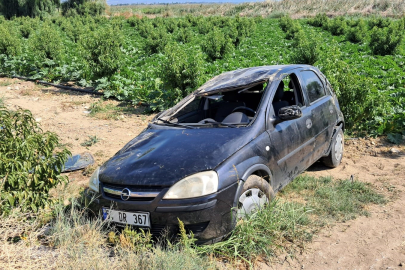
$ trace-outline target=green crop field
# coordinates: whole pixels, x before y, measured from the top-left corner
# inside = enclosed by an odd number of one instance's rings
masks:
[[[317,66],[329,79],[337,95],[346,120],[346,134],[352,136],[386,136],[393,143],[402,143],[405,133],[405,32],[404,1],[375,0],[368,17],[363,15],[370,5],[370,0],[359,0],[355,3],[346,0],[308,1],[283,0],[257,3],[197,5],[149,5],[111,8],[108,16],[104,15],[106,5],[104,0],[90,1],[79,0],[57,1],[0,0],[0,37],[0,76],[14,76],[91,88],[109,98],[114,98],[132,104],[124,108],[108,108],[99,101],[91,105],[91,115],[104,110],[134,110],[141,106],[155,113],[169,108],[214,76],[230,70],[255,66],[300,63]],[[24,109],[11,110],[0,95],[0,236],[0,268],[15,268],[21,263],[30,268],[45,268],[78,269],[213,269],[225,267],[253,267],[258,258],[271,258],[281,252],[293,257],[304,250],[304,246],[321,228],[334,223],[369,215],[368,204],[384,205],[388,200],[372,186],[357,180],[342,180],[302,175],[280,193],[280,198],[261,211],[240,222],[226,240],[209,246],[196,246],[194,236],[187,234],[180,220],[178,240],[154,239],[149,233],[128,228],[120,231],[93,214],[82,194],[77,183],[64,184],[70,177],[61,174],[61,166],[70,154],[54,132],[43,131],[32,114]],[[81,146],[90,146],[100,139],[96,136],[91,136]],[[286,14],[296,15],[301,12],[309,18],[293,19]],[[12,83],[7,79],[0,86],[5,88]],[[49,195],[51,190],[58,194],[58,199]],[[377,16],[383,12],[391,18]],[[335,16],[339,12],[350,16]]]
[[[57,82],[73,81],[82,86],[92,86],[106,96],[137,103],[148,104],[151,110],[163,110],[174,104],[213,76],[234,69],[263,65],[306,63],[319,67],[328,77],[338,95],[346,119],[348,132],[375,135],[400,133],[404,131],[405,66],[404,19],[387,19],[378,17],[364,18],[352,18],[338,17],[330,20],[326,15],[310,19],[291,20],[288,16],[277,19],[265,18],[188,16],[180,18],[156,18],[152,19],[132,17],[128,19],[121,17],[58,17],[43,20],[22,17],[11,20],[0,19],[0,73],[7,76],[17,75]]]

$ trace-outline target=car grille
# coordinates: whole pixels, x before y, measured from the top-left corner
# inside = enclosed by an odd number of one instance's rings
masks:
[[[208,225],[209,221],[207,222],[200,223],[196,224],[193,224],[185,225],[185,228],[188,233],[193,232],[195,235],[195,233],[199,233],[204,231]]]
[[[131,186],[126,186],[116,185],[104,184],[105,183],[101,184],[103,190],[106,197],[119,200],[122,200],[121,194],[124,189],[128,189],[130,191],[130,195],[129,195],[127,200],[125,201],[151,201],[164,189],[160,187]]]

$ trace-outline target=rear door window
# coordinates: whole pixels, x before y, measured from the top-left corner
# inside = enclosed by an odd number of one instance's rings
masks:
[[[308,94],[309,99],[311,103],[317,100],[326,95],[325,90],[321,81],[317,75],[312,71],[301,71],[301,76],[307,92]]]

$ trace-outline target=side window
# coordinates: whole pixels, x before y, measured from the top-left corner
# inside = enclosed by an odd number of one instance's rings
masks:
[[[302,93],[302,91],[298,82],[296,75],[292,73],[292,74],[283,78],[284,87],[284,91],[283,100],[287,101],[291,107],[291,105],[297,105],[302,108],[305,105]]]
[[[302,71],[301,74],[303,81],[303,83],[306,87],[306,91],[307,89],[309,99],[311,103],[322,97],[326,95],[325,90],[318,76],[312,71]]]

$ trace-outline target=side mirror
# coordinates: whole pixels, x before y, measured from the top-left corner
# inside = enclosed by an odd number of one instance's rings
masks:
[[[302,116],[302,112],[299,106],[295,105],[291,106],[287,106],[279,109],[279,113],[278,114],[279,118],[283,121],[296,119],[301,117]]]

